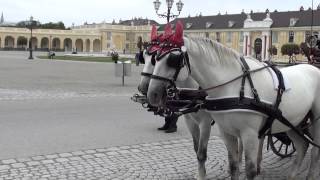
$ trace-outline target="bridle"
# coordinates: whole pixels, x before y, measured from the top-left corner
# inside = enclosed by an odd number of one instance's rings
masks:
[[[154,67],[156,60],[156,58],[157,50],[151,51],[151,48],[156,45],[160,45],[160,41],[159,40],[155,40],[150,42],[149,41],[147,49],[145,50],[147,55],[151,56],[151,62]],[[139,57],[139,61],[141,62],[145,62],[144,56],[143,56],[144,51],[140,51]],[[141,72],[141,75],[147,77],[151,77],[152,75],[152,73]]]
[[[156,79],[162,81],[168,82],[170,84],[167,88],[167,96],[170,98],[174,97],[176,92],[177,92],[177,88],[175,82],[177,79],[180,72],[183,67],[187,66],[188,70],[188,73],[191,74],[191,70],[190,65],[188,54],[187,52],[182,50],[182,48],[167,42],[161,44],[156,56],[156,60],[159,61],[164,57],[169,54],[167,61],[167,65],[170,67],[175,69],[175,73],[172,79],[152,74],[150,77],[152,79]],[[173,53],[174,52],[178,52],[179,54],[178,55]],[[170,50],[165,51],[165,49],[169,49]]]

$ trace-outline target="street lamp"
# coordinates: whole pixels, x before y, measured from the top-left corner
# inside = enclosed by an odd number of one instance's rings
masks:
[[[180,1],[176,3],[177,9],[179,13],[178,15],[175,15],[171,13],[172,5],[173,7],[174,0],[166,0],[167,7],[168,9],[167,8],[167,13],[159,14],[158,11],[160,7],[161,3],[159,0],[156,0],[152,3],[154,3],[154,7],[158,16],[162,18],[167,18],[167,21],[169,24],[170,18],[175,18],[179,16],[182,10],[184,3],[183,4],[181,0]]]
[[[32,31],[35,27],[39,25],[39,22],[32,19],[34,18],[31,16],[29,21],[26,21],[26,26],[29,30],[30,28],[31,36],[30,34],[29,48],[29,52],[30,52],[28,60],[29,59],[33,59],[32,50]]]

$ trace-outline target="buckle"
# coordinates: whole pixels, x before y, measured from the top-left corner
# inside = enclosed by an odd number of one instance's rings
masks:
[[[178,92],[176,88],[172,87],[170,88],[168,88],[167,91],[167,96],[168,98],[172,98],[176,97],[177,93]]]

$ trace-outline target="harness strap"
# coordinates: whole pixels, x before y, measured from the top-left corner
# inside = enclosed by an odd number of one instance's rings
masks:
[[[217,111],[231,110],[238,109],[243,109],[252,110],[268,115],[268,116],[278,120],[283,124],[290,128],[291,129],[307,142],[319,148],[320,148],[320,146],[319,145],[314,143],[309,137],[300,132],[300,130],[296,127],[291,124],[282,114],[282,112],[279,108],[275,108],[273,105],[262,102],[257,102],[255,99],[251,98],[244,97],[241,101],[239,98],[230,98],[218,99],[210,100],[206,99],[201,107],[202,108],[204,108],[208,110]]]
[[[250,73],[250,68],[245,60],[243,56],[241,56],[240,59],[244,67],[243,68],[244,75],[242,81],[240,93],[240,99],[243,99],[244,97],[244,93],[245,79],[247,78],[249,82],[251,90],[255,100],[258,102],[260,101],[260,99],[256,89],[255,89]]]
[[[150,73],[141,72],[141,74],[142,76],[151,77],[152,74]]]
[[[172,84],[172,86],[176,87],[174,82],[175,80],[170,79],[163,77],[155,75],[151,75],[150,77],[151,79],[155,79],[163,81],[166,81],[170,83],[171,86]]]
[[[279,83],[277,92],[277,96],[276,101],[274,107],[275,109],[279,110],[279,106],[281,102],[283,93],[285,91],[284,80],[281,71],[277,68],[276,67],[272,62],[266,61],[265,63],[270,66],[275,73],[276,73]],[[267,132],[270,133],[271,133],[271,127],[276,117],[274,116],[269,116],[266,121],[266,122],[263,127],[259,130],[259,138],[263,137]]]

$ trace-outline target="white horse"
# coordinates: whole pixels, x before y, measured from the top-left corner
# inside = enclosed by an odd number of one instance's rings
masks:
[[[198,179],[201,180],[205,179],[206,175],[205,163],[207,159],[207,149],[208,141],[210,137],[212,117],[211,118],[210,114],[202,110],[198,110],[200,111],[196,113],[192,113],[184,115],[184,118],[189,131],[191,134],[193,139],[194,149],[197,155],[198,163]],[[145,63],[142,74],[144,74],[141,78],[140,83],[138,87],[139,91],[143,94],[146,94],[148,89],[150,78],[147,74],[152,74],[154,69],[155,63],[155,56],[157,45],[152,45],[154,46],[149,48],[143,52],[143,56]],[[178,87],[192,89],[198,89],[199,85],[190,77],[188,81],[184,81],[180,83],[178,83]],[[151,33],[151,39],[156,39],[157,33],[154,27]],[[169,27],[170,29],[172,28],[167,26],[167,32]]]
[[[243,66],[240,60],[240,54],[216,42],[205,39],[183,37],[183,26],[179,21],[176,26],[176,31],[174,36],[165,44],[159,52],[157,62],[154,70],[153,75],[173,80],[178,72],[180,79],[186,79],[192,77],[202,88],[214,87],[222,84],[242,74],[243,74]],[[283,94],[282,101],[279,108],[281,109],[283,116],[287,118],[296,127],[311,109],[313,115],[311,131],[316,144],[320,144],[320,96],[317,95],[320,89],[320,71],[316,68],[310,65],[298,65],[281,69],[282,74],[287,77],[291,90]],[[241,138],[244,147],[247,179],[251,180],[255,178],[257,174],[257,160],[259,151],[259,145],[258,132],[265,122],[267,117],[263,114],[253,111],[247,110],[236,109],[225,111],[209,111],[213,118],[222,130],[230,137],[229,142],[235,142],[226,145],[228,152],[232,152],[232,146],[236,143],[236,137]],[[290,173],[287,179],[295,179],[306,152],[308,145],[304,140],[286,126],[275,120],[272,126],[272,133],[286,132],[295,145],[297,152],[297,157],[294,162]],[[261,100],[262,101],[271,104],[275,102],[277,94],[274,88],[273,80],[269,71],[265,69],[251,74],[254,83]],[[169,82],[159,79],[153,79],[150,80],[147,96],[150,103],[155,106],[162,106],[165,98],[165,90]],[[209,99],[220,99],[228,97],[239,97],[239,93],[241,85],[241,79],[237,80],[209,91],[207,91]],[[307,178],[315,180],[318,172],[317,168],[319,164],[319,149],[313,146],[310,167]],[[180,57],[184,52],[183,43],[189,56],[191,73],[179,73],[188,67],[184,65],[179,72],[174,65],[180,66],[181,62],[175,62],[173,57]],[[231,169],[231,179],[238,179],[239,171],[239,159],[232,153],[229,155],[231,162],[229,166],[236,169]],[[246,61],[251,69],[263,68],[264,64],[252,58],[247,57]],[[251,88],[247,82],[245,85],[245,96],[252,98]]]

